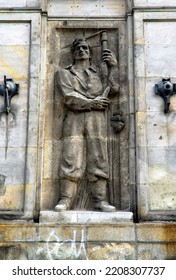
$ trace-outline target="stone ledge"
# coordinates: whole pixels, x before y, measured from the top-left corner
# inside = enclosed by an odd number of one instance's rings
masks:
[[[131,212],[109,212],[111,213],[104,212],[84,211],[66,211],[62,212],[48,211],[41,211],[40,214],[40,218],[39,222],[42,223],[66,224],[113,224],[126,222],[125,223],[133,222],[133,213]]]

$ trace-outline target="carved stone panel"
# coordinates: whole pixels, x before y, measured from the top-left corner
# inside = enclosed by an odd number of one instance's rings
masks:
[[[48,26],[47,57],[48,62],[47,67],[47,83],[45,113],[45,137],[44,160],[43,186],[42,193],[42,210],[53,209],[57,202],[59,195],[59,188],[60,184],[59,169],[63,151],[62,148],[63,146],[62,129],[65,112],[65,108],[62,101],[62,94],[54,84],[55,74],[58,70],[66,67],[72,63],[72,57],[70,47],[75,38],[87,38],[87,42],[91,46],[93,51],[92,64],[98,67],[101,61],[101,35],[99,32],[106,29],[108,38],[108,48],[116,55],[118,62],[118,72],[114,77],[114,81],[120,84],[120,90],[118,94],[114,96],[110,95],[110,103],[106,120],[106,126],[108,137],[108,162],[110,173],[108,180],[108,185],[107,196],[109,203],[115,206],[118,210],[123,209],[129,209],[130,202],[128,184],[128,147],[127,138],[128,128],[127,115],[128,111],[127,98],[126,68],[125,31],[125,22],[96,22],[92,21],[88,22],[84,21],[63,21],[59,22],[55,21],[51,21]],[[77,194],[73,203],[72,208],[78,210],[83,209],[92,210],[92,199],[86,172],[82,176],[77,188]],[[123,121],[122,126],[126,127],[118,134],[118,127],[113,127],[116,120],[118,121],[119,110],[122,111]],[[86,171],[86,156],[87,150],[84,145],[83,168]]]

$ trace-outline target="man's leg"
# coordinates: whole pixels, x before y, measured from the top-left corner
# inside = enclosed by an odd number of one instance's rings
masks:
[[[93,207],[96,211],[97,210],[105,212],[112,212],[116,211],[116,208],[108,203],[107,200],[107,180],[103,179],[99,179],[95,182],[89,182],[89,183],[91,187],[92,194],[93,200]]]
[[[63,128],[63,136],[62,157],[60,167],[60,194],[58,203],[55,208],[56,211],[62,211],[70,209],[72,201],[75,196],[77,188],[77,183],[81,177],[83,172],[83,161],[84,139],[83,133],[84,127],[84,113],[77,114],[70,111],[67,115],[64,121]]]
[[[61,179],[60,182],[60,198],[58,203],[55,207],[55,210],[58,211],[63,211],[69,209],[70,207],[76,192],[77,184],[76,182],[65,179]]]
[[[87,113],[87,144],[87,174],[93,197],[93,205],[94,209],[106,212],[112,212],[116,210],[116,208],[108,203],[106,194],[107,190],[107,181],[109,177],[109,164],[108,160],[107,141],[107,119],[106,112],[95,111],[93,112]]]

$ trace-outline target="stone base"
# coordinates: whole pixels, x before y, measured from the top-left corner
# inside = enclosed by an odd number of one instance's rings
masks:
[[[85,211],[66,211],[62,212],[50,211],[41,211],[40,214],[40,223],[44,223],[65,224],[113,224],[127,222],[133,222],[133,213],[131,212],[105,212]]]
[[[176,223],[157,222],[155,223],[141,223],[137,224],[130,222],[126,222],[111,224],[104,223],[90,224],[58,224],[40,223],[9,221],[1,221],[0,226],[0,260],[88,260],[172,260],[176,259]],[[53,213],[56,214],[69,214],[69,212],[64,213]],[[102,214],[106,214],[96,212],[95,215]],[[119,213],[109,213],[112,215]],[[106,213],[107,218],[110,215]]]

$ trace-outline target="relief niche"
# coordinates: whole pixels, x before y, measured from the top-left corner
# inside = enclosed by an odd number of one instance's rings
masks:
[[[57,135],[57,148],[53,149],[54,161],[53,166],[57,167],[57,180],[54,181],[52,192],[55,192],[52,206],[52,210],[59,212],[71,210],[89,210],[107,212],[114,212],[120,210],[121,190],[119,176],[119,168],[117,168],[119,161],[119,138],[120,132],[126,128],[124,115],[119,105],[120,91],[119,73],[118,30],[98,29],[79,29],[75,30],[70,28],[66,29],[59,29],[55,28],[56,32],[55,38],[51,35],[54,47],[50,47],[50,66],[54,78],[53,89],[53,118],[54,126],[53,135]]]

